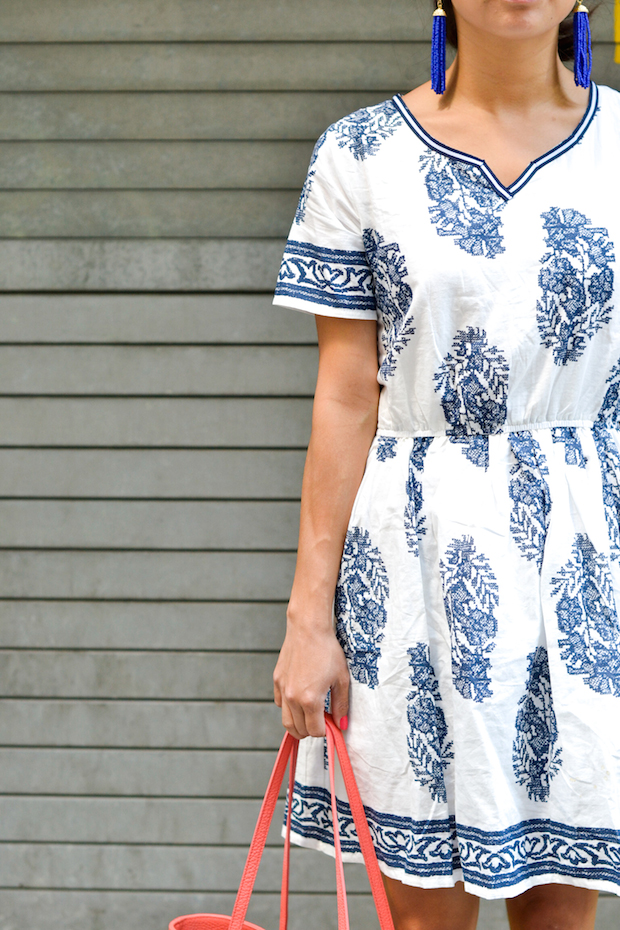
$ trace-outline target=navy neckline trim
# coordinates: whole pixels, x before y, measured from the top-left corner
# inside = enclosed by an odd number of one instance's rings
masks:
[[[599,99],[598,86],[592,81],[587,108],[578,125],[566,139],[542,155],[532,161],[513,183],[508,186],[502,184],[483,159],[463,152],[437,140],[424,129],[408,108],[400,93],[394,96],[393,101],[408,126],[428,147],[440,153],[479,168],[499,195],[508,201],[520,190],[521,190],[540,168],[559,157],[579,142],[590,125],[597,111]]]

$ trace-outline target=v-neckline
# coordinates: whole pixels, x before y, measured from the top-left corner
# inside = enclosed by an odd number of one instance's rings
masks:
[[[477,166],[500,196],[509,201],[516,193],[522,189],[536,172],[547,163],[559,157],[579,142],[590,125],[597,111],[599,96],[597,84],[591,82],[588,104],[585,112],[577,126],[567,138],[531,162],[511,185],[505,185],[501,182],[483,159],[463,152],[437,140],[426,131],[410,111],[401,94],[394,95],[393,101],[407,125],[429,148],[460,161]]]

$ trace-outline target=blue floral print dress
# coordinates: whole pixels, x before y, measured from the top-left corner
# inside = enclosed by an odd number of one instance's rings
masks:
[[[383,872],[409,885],[446,888],[463,879],[467,891],[486,898],[514,896],[541,882],[565,883],[620,893],[620,292],[616,262],[620,252],[620,95],[609,88],[592,86],[587,112],[570,138],[533,162],[511,186],[501,184],[484,161],[437,142],[419,125],[399,96],[334,123],[317,143],[281,267],[274,303],[317,314],[377,321],[380,394],[378,426],[349,522],[335,598],[336,630],[351,671],[350,723],[346,738]],[[334,853],[323,740],[303,740],[291,818],[299,843]],[[344,790],[338,799],[344,852],[353,861],[361,858]]]

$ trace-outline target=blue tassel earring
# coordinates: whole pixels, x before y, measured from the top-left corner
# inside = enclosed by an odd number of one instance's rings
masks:
[[[437,0],[437,8],[434,12],[433,17],[433,23],[431,53],[431,82],[432,90],[437,94],[443,94],[445,90],[446,29],[446,14],[443,9],[442,0]]]
[[[574,70],[574,80],[576,85],[586,88],[590,86],[592,63],[591,35],[589,23],[588,10],[581,2],[577,0],[573,13]]]

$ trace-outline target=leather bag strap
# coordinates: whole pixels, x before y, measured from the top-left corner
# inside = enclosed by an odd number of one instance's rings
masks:
[[[349,926],[335,791],[335,755],[337,755],[357,834],[367,870],[381,930],[395,930],[364,809],[359,793],[342,734],[334,722],[331,714],[325,713],[325,717],[335,849],[338,902],[338,930],[349,930]],[[290,847],[291,812],[298,743],[290,734],[286,733],[281,744],[260,811],[232,914],[229,930],[242,930],[261,859],[289,758],[291,762],[289,773],[289,798],[282,882],[282,895],[280,919],[280,930],[287,930]]]
[[[335,724],[331,715],[326,713],[326,727],[331,733],[335,746],[346,791],[354,822],[359,843],[363,856],[378,917],[381,930],[394,930],[393,921],[379,867],[374,845],[371,836],[365,811],[361,799],[342,733]]]
[[[297,742],[290,734],[286,733],[281,744],[262,804],[239,887],[230,923],[229,930],[242,930],[261,859],[264,848],[288,761],[294,746]]]
[[[291,831],[292,813],[292,805],[298,748],[298,741],[295,740],[291,751],[289,767],[289,781],[287,801],[286,826],[283,862],[280,907],[280,917],[279,930],[287,930],[288,914],[288,901],[289,887]]]

